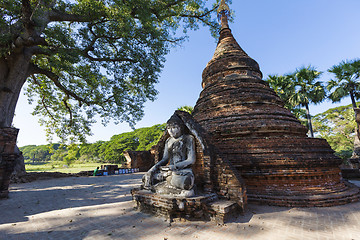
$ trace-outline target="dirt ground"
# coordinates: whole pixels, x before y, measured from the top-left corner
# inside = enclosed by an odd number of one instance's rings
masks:
[[[360,240],[360,203],[354,203],[341,206],[324,208],[291,208],[255,205],[249,204],[247,213],[224,225],[217,225],[212,222],[195,221],[187,222],[176,221],[170,224],[166,219],[142,213],[136,210],[130,193],[131,189],[140,185],[143,173],[136,173],[132,174],[95,177],[72,177],[52,178],[24,183],[13,183],[10,187],[9,199],[0,200],[0,239],[27,239],[148,239],[152,240],[201,239],[224,239],[272,239],[276,240],[287,239],[329,239]],[[354,183],[360,186],[360,181],[354,181]]]

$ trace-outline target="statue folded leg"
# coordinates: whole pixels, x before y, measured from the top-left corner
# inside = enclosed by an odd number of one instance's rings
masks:
[[[189,190],[193,188],[194,184],[194,175],[191,169],[187,169],[185,170],[173,172],[173,175],[172,173],[170,184],[175,187],[184,190]]]

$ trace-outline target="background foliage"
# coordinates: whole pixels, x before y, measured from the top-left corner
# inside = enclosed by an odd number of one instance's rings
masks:
[[[23,153],[26,162],[34,163],[55,162],[62,162],[65,164],[70,165],[75,162],[88,163],[110,163],[121,164],[125,159],[122,153],[127,150],[139,151],[148,150],[154,145],[156,145],[166,128],[166,124],[160,124],[150,127],[137,129],[131,132],[115,135],[108,141],[100,141],[93,143],[65,145],[56,144],[40,145],[30,145],[19,148]],[[313,119],[314,130],[315,136],[326,139],[337,155],[344,159],[351,157],[353,147],[354,137],[356,126],[352,105],[348,105],[329,109],[322,113],[315,115]]]
[[[316,136],[326,139],[330,145],[337,155],[344,159],[350,158],[353,150],[356,125],[354,112],[351,103],[350,105],[333,108],[329,109],[322,113],[315,115],[313,119],[313,123]]]
[[[11,125],[16,104],[9,104],[2,99],[6,99],[10,102],[17,98],[24,83],[28,83],[26,93],[30,102],[35,104],[33,114],[40,116],[40,124],[46,127],[49,139],[56,134],[61,140],[72,142],[85,142],[85,137],[91,134],[91,127],[98,117],[105,126],[112,119],[115,123],[126,122],[132,127],[143,117],[143,108],[146,101],[155,99],[158,92],[155,88],[167,55],[172,47],[179,45],[187,36],[187,31],[196,30],[201,26],[207,26],[214,37],[218,33],[219,25],[215,14],[219,1],[189,0],[59,0],[46,1],[26,0],[0,0],[0,90],[0,109],[7,109],[0,116],[0,123],[7,127]],[[73,154],[66,156],[70,159],[76,158],[76,149],[68,150]],[[4,94],[2,83],[6,83],[6,91],[14,94]]]
[[[100,141],[90,144],[76,144],[68,145],[52,144],[35,146],[37,145],[31,145],[20,147],[26,162],[34,163],[55,162],[63,161],[65,165],[70,165],[76,162],[87,162],[110,163],[121,164],[125,159],[122,153],[126,150],[132,150],[139,151],[150,150],[151,147],[157,143],[165,130],[165,124],[159,124],[151,127],[138,129],[131,132],[123,133],[118,135],[114,135],[109,141]]]

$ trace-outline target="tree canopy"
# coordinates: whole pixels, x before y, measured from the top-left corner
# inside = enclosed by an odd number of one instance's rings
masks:
[[[62,161],[68,165],[71,165],[74,161],[87,162],[121,163],[124,159],[123,152],[127,150],[140,151],[150,150],[150,149],[154,144],[155,146],[165,130],[165,124],[160,124],[150,127],[137,129],[133,131],[112,136],[109,141],[99,141],[95,143],[73,144],[68,145],[52,144],[36,146],[37,145],[29,145],[20,148],[26,161],[38,162],[51,161]]]
[[[360,59],[357,59],[349,61],[343,61],[337,65],[335,65],[327,71],[334,74],[335,78],[328,81],[327,87],[329,91],[332,91],[328,97],[334,102],[338,102],[345,97],[350,96],[352,103],[353,108],[357,108],[356,100],[360,99]]]
[[[289,102],[296,106],[300,106],[305,107],[308,124],[308,129],[309,127],[311,137],[314,137],[309,106],[310,103],[318,104],[324,100],[326,96],[325,88],[321,82],[316,80],[321,76],[322,72],[317,71],[315,67],[310,66],[304,67],[298,69],[292,74],[289,76],[293,79],[295,86],[295,91],[290,95]]]
[[[193,114],[192,113],[194,109],[194,107],[186,105],[179,107],[177,110],[188,112],[189,114]]]
[[[306,113],[304,109],[303,109],[298,105],[294,104],[294,102],[290,102],[290,97],[295,91],[295,83],[290,76],[291,75],[269,75],[267,79],[264,81],[267,81],[270,86],[276,93],[284,103],[284,107],[291,111],[295,116],[295,117],[299,119],[303,125],[308,126],[306,120],[305,122],[306,117]]]
[[[309,129],[312,137],[314,136],[313,133],[311,121],[311,117],[309,109],[309,104],[314,103],[316,104],[321,102],[325,99],[326,95],[325,87],[323,85],[320,81],[316,81],[322,73],[318,71],[312,66],[302,67],[298,69],[293,73],[288,74],[284,75],[269,75],[266,80],[278,95],[284,102],[286,108],[292,111],[292,112],[298,119],[304,123],[303,119],[306,117],[308,122],[305,124]],[[305,107],[305,111],[300,107]]]
[[[158,80],[166,55],[171,47],[180,43],[186,36],[186,31],[196,29],[201,25],[209,26],[213,36],[217,33],[219,26],[215,18],[210,15],[216,8],[217,0],[210,9],[203,0],[128,0],[124,1],[110,0],[0,0],[0,127],[10,127],[13,119],[16,103],[22,87],[27,80],[28,84],[26,93],[30,102],[36,104],[33,114],[41,116],[41,124],[47,127],[48,137],[56,133],[61,139],[84,140],[86,135],[90,134],[90,126],[95,120],[95,116],[99,116],[105,125],[111,118],[116,122],[128,122],[131,126],[143,116],[143,105],[145,101],[155,99],[157,92],[154,85]]]
[[[322,113],[315,115],[313,119],[315,134],[322,138],[326,139],[332,148],[338,155],[344,159],[350,158],[353,150],[354,138],[355,134],[356,124],[353,110],[352,109],[352,104],[329,109]]]

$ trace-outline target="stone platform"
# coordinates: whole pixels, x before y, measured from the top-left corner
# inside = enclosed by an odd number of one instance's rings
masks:
[[[310,195],[300,195],[288,196],[264,195],[248,194],[248,200],[250,203],[265,204],[277,206],[292,207],[328,207],[340,205],[344,205],[350,203],[356,202],[360,200],[360,188],[347,182],[348,187],[346,190],[338,192],[322,194]]]
[[[174,219],[195,220],[210,220],[220,224],[222,224],[230,220],[231,218],[236,217],[242,213],[238,204],[234,201],[230,201],[218,199],[218,195],[214,193],[185,198],[183,197],[179,197],[159,195],[148,190],[142,190],[138,188],[130,190],[133,198],[136,202],[138,210],[156,215],[165,216],[171,223]]]

